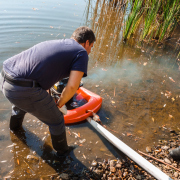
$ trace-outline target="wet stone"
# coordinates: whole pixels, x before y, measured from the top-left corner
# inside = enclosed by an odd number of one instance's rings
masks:
[[[110,163],[110,167],[115,167],[116,162],[113,160],[111,160]]]
[[[68,180],[69,179],[69,175],[66,173],[62,173],[62,175],[61,173],[59,177],[63,179],[64,180]]]
[[[123,175],[123,177],[126,177],[128,174],[128,172],[124,172]]]
[[[177,172],[176,173],[175,171],[174,176],[176,179],[179,175],[179,173]]]
[[[136,178],[137,180],[141,180],[142,179],[140,175],[137,175]]]
[[[122,166],[119,162],[117,165],[116,163],[116,168],[121,168]]]
[[[162,146],[161,149],[166,150],[167,150],[171,147],[167,146]]]
[[[30,162],[34,163],[32,162],[38,162],[39,160],[39,158],[33,155],[27,155],[26,159]]]
[[[152,148],[148,146],[146,148],[146,152],[151,153],[152,152]]]
[[[169,164],[171,164],[171,161],[167,158],[165,158],[164,161]]]
[[[115,171],[116,173],[116,168],[114,167],[110,167],[110,171],[114,173]]]
[[[92,166],[96,167],[97,165],[97,163],[94,159],[91,164]]]
[[[103,170],[95,169],[97,170],[93,171],[99,175],[103,175]]]

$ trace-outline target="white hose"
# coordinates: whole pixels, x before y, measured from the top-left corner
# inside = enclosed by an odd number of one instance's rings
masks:
[[[140,155],[124,143],[111,133],[99,124],[92,119],[93,118],[88,117],[87,119],[90,124],[103,136],[116,147],[125,154],[139,165],[153,176],[159,180],[172,180],[172,179],[155,166],[145,159]]]

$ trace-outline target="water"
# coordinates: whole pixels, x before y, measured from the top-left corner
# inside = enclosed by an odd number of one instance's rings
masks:
[[[163,132],[163,128],[174,129],[178,132],[180,127],[179,119],[180,89],[178,64],[176,62],[177,46],[176,41],[179,36],[179,31],[177,30],[172,39],[167,41],[165,45],[158,44],[155,42],[147,46],[145,43],[140,44],[137,42],[138,33],[128,43],[124,44],[122,36],[123,21],[129,12],[124,15],[123,10],[99,0],[95,1],[86,0],[82,1],[58,1],[54,0],[50,1],[45,0],[28,1],[0,0],[0,69],[4,60],[32,46],[37,43],[48,40],[62,38],[69,38],[74,30],[78,27],[83,25],[87,25],[94,29],[97,39],[89,59],[88,77],[83,79],[84,87],[95,93],[99,94],[103,99],[102,108],[98,113],[103,124],[112,129],[112,133],[122,140],[133,149],[137,149],[144,150],[147,145],[153,146],[160,139],[168,139],[169,136]],[[52,158],[50,154],[51,144],[47,126],[34,117],[28,114],[25,118],[24,123],[25,132],[18,136],[11,133],[8,128],[11,106],[9,102],[0,94],[0,157],[0,178],[8,175],[14,177],[21,179],[33,178],[36,179],[43,177],[47,178],[51,175],[59,172],[71,170],[78,171],[82,170],[83,166],[89,167],[93,159],[100,161],[104,159],[121,158],[121,153],[107,141],[92,127],[86,121],[79,124],[75,124],[67,127],[67,138],[70,145],[75,143],[80,145],[71,155],[71,164],[67,166],[65,164],[56,166],[53,165]],[[34,155],[40,159],[38,163],[28,162],[26,158],[29,155]]]

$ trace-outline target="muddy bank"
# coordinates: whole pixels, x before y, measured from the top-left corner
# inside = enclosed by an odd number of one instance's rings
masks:
[[[78,162],[72,152],[67,157],[59,159],[55,157],[51,148],[49,144],[45,143],[43,150],[43,154],[33,151],[29,152],[28,148],[21,148],[22,144],[20,143],[25,143],[26,139],[24,133],[31,133],[26,131],[26,132],[22,130],[15,133],[10,134],[13,141],[12,145],[8,147],[11,153],[14,153],[14,157],[11,159],[15,164],[14,170],[3,176],[3,171],[6,171],[5,167],[1,167],[1,178],[8,179],[18,179],[22,180],[27,179],[37,179],[44,180],[48,179],[71,180],[100,180],[98,179],[107,180],[115,180],[124,179],[131,180],[140,179],[138,180],[145,179],[153,180],[156,179],[142,168],[144,167],[139,167],[136,163],[127,157],[123,153],[121,158],[111,158],[103,159],[99,162],[96,156],[94,156],[94,160],[91,161],[89,167],[83,166],[82,162]],[[178,171],[180,167],[180,163],[176,161],[169,157],[169,151],[179,146],[180,138],[180,131],[176,131],[172,129],[165,126],[161,126],[158,131],[164,138],[159,139],[157,143],[147,147],[143,150],[144,156],[139,150],[135,150],[150,162],[157,167],[166,174],[173,179],[178,180],[180,177],[180,170]],[[27,156],[22,156],[20,151],[26,151]],[[84,152],[81,152],[81,155],[85,158]],[[54,168],[54,174],[53,172],[50,168]],[[44,167],[47,170],[44,173]],[[78,144],[78,146],[82,146],[82,144]],[[45,166],[48,165],[49,169]],[[173,166],[174,168],[170,167]]]

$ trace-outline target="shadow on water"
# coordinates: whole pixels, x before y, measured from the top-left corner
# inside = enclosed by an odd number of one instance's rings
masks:
[[[54,155],[51,144],[50,145],[48,141],[43,142],[39,137],[25,128],[22,128],[22,129],[14,133],[10,132],[11,141],[13,142],[14,147],[13,151],[14,157],[14,162],[15,166],[14,169],[15,173],[10,178],[21,179],[31,178],[35,179],[42,178],[42,179],[50,177],[57,176],[56,177],[64,172],[64,173],[68,173],[70,178],[70,176],[74,170],[77,174],[82,171],[85,167],[81,162],[77,160],[73,152],[73,150],[69,155],[69,156],[62,158],[58,158]],[[32,150],[34,155],[30,155]],[[37,156],[38,154],[39,158]]]
[[[90,178],[85,176],[85,171],[89,171],[85,165],[83,165],[81,161],[79,161],[73,151],[66,157],[60,158],[55,157],[54,152],[51,145],[50,136],[43,140],[33,133],[26,128],[24,127],[19,130],[15,132],[10,131],[10,137],[13,144],[10,146],[12,147],[11,152],[13,153],[13,157],[14,163],[14,169],[9,173],[12,175],[6,175],[7,179],[8,177],[18,179],[27,179],[31,178],[36,179],[42,178],[41,179],[55,178],[59,176],[61,177],[62,173],[67,174],[70,179],[76,177],[80,178],[82,177],[86,178]],[[89,127],[92,131],[92,132],[97,134],[102,142],[107,145],[106,146],[110,152],[116,153],[116,158],[125,158],[125,155],[120,152],[120,151],[110,144],[106,142],[106,140],[97,132],[91,127]],[[99,179],[99,177],[96,173],[90,174],[91,178]],[[81,123],[80,127],[86,126],[86,123]]]

